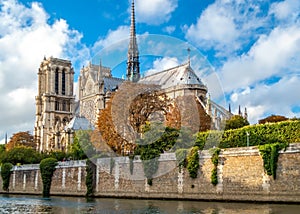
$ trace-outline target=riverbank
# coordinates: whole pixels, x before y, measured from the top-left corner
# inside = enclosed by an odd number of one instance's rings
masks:
[[[255,214],[271,213],[284,214],[282,213],[298,214],[300,207],[300,205],[290,204],[271,204],[263,203],[265,204],[242,203],[228,203],[193,201],[168,201],[167,203],[163,200],[134,200],[122,199],[102,198],[98,198],[90,200],[86,200],[85,198],[69,197],[53,197],[46,199],[35,196],[28,196],[24,197],[20,196],[13,196],[7,197],[7,195],[0,195],[0,212],[3,213],[47,213],[109,213],[187,213],[220,213],[224,214],[241,213],[257,213]]]
[[[159,167],[152,181],[152,185],[149,185],[144,175],[142,162],[137,156],[131,163],[128,157],[117,157],[113,159],[113,164],[110,158],[97,159],[96,169],[96,173],[94,177],[94,193],[95,197],[103,198],[103,197],[143,199],[190,200],[211,201],[267,202],[288,203],[300,203],[300,144],[291,144],[285,151],[281,151],[279,157],[277,165],[277,176],[275,180],[264,172],[263,161],[256,147],[235,148],[222,150],[219,155],[219,162],[217,166],[217,172],[218,184],[214,186],[211,182],[211,177],[214,166],[211,160],[211,155],[209,151],[201,151],[199,154],[199,162],[200,166],[198,171],[197,178],[193,179],[189,177],[188,171],[184,168],[178,168],[175,154],[171,153],[163,154],[159,160]],[[71,161],[69,162],[60,162],[52,178],[51,195],[62,196],[85,196],[86,192],[85,178],[86,174],[86,165],[85,161]],[[12,173],[10,181],[10,193],[19,194],[28,194],[41,195],[42,191],[42,183],[38,165],[22,165],[24,166],[14,167]],[[130,165],[133,164],[133,171],[130,170]],[[0,178],[0,184],[2,187],[2,181]]]

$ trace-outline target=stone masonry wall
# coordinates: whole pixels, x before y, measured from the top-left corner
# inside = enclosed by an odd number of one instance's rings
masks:
[[[222,150],[219,156],[219,163],[217,168],[218,174],[218,184],[215,186],[211,184],[211,172],[213,168],[210,151],[199,151],[200,155],[198,177],[194,179],[190,178],[187,169],[177,167],[175,154],[171,153],[163,154],[159,160],[159,168],[153,179],[152,186],[148,185],[144,175],[143,166],[142,162],[137,156],[133,161],[133,169],[131,174],[130,169],[130,161],[128,157],[105,158],[97,159],[97,167],[95,191],[95,196],[104,197],[123,197],[146,198],[188,199],[199,200],[223,200],[246,201],[268,201],[291,202],[300,202],[300,144],[291,144],[287,150],[280,153],[278,162],[277,175],[276,180],[264,173],[263,162],[257,147],[235,148]],[[51,194],[56,195],[73,195],[84,196],[86,192],[85,179],[86,174],[85,165],[85,161],[71,161],[69,162],[60,162],[53,176],[51,190]],[[10,183],[10,193],[31,194],[42,194],[42,182],[38,165],[25,165],[20,167],[15,166],[12,172]],[[0,178],[0,184],[2,188],[2,181]]]

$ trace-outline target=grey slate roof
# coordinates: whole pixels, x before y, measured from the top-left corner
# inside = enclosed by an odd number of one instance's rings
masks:
[[[104,82],[104,92],[106,93],[108,91],[115,91],[118,87],[124,80],[119,78],[115,78],[111,77],[112,78],[106,77],[103,78]]]
[[[200,79],[195,73],[192,68],[191,68],[189,63],[185,63],[187,64],[180,65],[176,67],[169,69],[153,74],[147,76],[141,79],[140,79],[139,83],[150,84],[155,84],[159,85],[164,89],[180,85],[199,85],[204,86],[204,85]]]
[[[94,126],[91,124],[89,120],[88,120],[83,116],[76,116],[66,125],[65,130],[71,129],[76,131],[77,130],[94,130]]]

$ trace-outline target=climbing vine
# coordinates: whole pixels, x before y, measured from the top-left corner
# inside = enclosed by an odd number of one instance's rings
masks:
[[[141,154],[141,159],[143,164],[144,172],[145,175],[147,179],[147,182],[151,187],[152,183],[153,175],[155,174],[158,168],[159,164],[158,160],[160,155],[160,152],[157,150],[148,148],[148,149],[143,150],[143,151]]]
[[[196,147],[192,147],[192,148],[189,152],[188,156],[187,157],[187,168],[189,172],[190,177],[192,178],[196,178],[198,173],[199,166],[199,155],[198,153],[199,147],[195,146]]]
[[[211,182],[214,186],[218,184],[217,169],[218,164],[219,162],[219,158],[220,148],[215,148],[211,150],[212,154],[211,160],[214,166],[211,173]]]
[[[47,159],[43,159],[40,163],[40,168],[43,185],[43,197],[49,197],[50,195],[50,191],[51,187],[52,177],[58,163],[57,164],[57,159],[53,158],[45,158]]]
[[[180,168],[182,167],[186,167],[187,165],[187,160],[186,158],[188,153],[188,149],[177,149],[175,152],[177,163],[177,164]]]
[[[110,174],[112,174],[113,169],[115,165],[115,160],[112,158],[110,158]]]
[[[129,164],[130,172],[131,176],[133,173],[134,165],[133,161],[134,159],[134,155],[129,155],[129,162],[130,166]]]
[[[96,166],[89,158],[86,162],[86,185],[87,189],[86,196],[89,197],[93,196],[94,192],[95,183],[96,167]]]
[[[279,151],[286,148],[289,145],[286,143],[282,143],[276,142],[278,143],[271,144],[267,144],[259,146],[259,150],[263,160],[263,165],[265,170],[268,175],[272,175],[273,179],[276,179],[276,175],[277,163],[279,155]]]
[[[13,166],[11,163],[4,163],[1,167],[1,175],[3,182],[3,187],[2,187],[4,191],[9,191],[9,186],[10,180],[11,170]]]

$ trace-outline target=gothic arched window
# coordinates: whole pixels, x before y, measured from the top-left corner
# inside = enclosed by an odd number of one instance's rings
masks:
[[[62,95],[65,95],[65,81],[66,83],[65,78],[65,69],[63,69],[62,74]]]
[[[59,92],[59,71],[58,73],[59,68],[56,68],[55,75],[55,93],[58,94]]]

